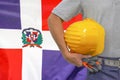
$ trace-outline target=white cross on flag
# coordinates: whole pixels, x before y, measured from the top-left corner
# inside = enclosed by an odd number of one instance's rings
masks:
[[[61,0],[35,0],[0,0],[0,80],[65,80],[74,74],[71,74],[75,67],[64,60],[61,55],[48,30],[47,23],[47,19],[54,5],[55,7]],[[80,80],[84,80],[85,76],[85,74],[81,74],[86,71],[83,69],[81,73],[78,74],[82,76],[78,79]],[[49,7],[44,4],[47,4],[51,7],[47,8]],[[69,24],[65,24],[66,26]]]

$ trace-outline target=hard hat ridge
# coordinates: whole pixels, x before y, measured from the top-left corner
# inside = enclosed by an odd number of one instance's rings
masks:
[[[88,54],[93,56],[101,54],[104,49],[104,42],[105,32],[103,26],[99,24],[99,23],[92,19],[88,18],[84,19],[84,20],[72,23],[66,30],[65,35],[65,41],[68,46],[69,47],[71,51],[82,54]]]

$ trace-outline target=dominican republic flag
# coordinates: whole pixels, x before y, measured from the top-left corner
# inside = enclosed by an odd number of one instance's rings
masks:
[[[78,68],[71,64],[70,64],[63,59],[59,50],[51,36],[47,25],[47,19],[51,11],[61,0],[12,0],[0,0],[0,80],[85,80],[86,76],[86,69],[82,68]],[[78,16],[74,18],[69,22],[63,24],[65,29],[69,24],[73,22],[81,19],[81,15],[78,15]]]

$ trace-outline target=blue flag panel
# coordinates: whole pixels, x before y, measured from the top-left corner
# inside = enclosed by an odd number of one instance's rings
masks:
[[[18,0],[0,0],[0,28],[7,29],[21,29],[20,13],[20,1]]]

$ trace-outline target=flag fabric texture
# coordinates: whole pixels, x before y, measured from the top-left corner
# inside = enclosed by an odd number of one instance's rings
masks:
[[[64,60],[57,46],[51,36],[47,26],[47,18],[49,15],[51,11],[61,0],[12,0],[0,0],[0,80],[85,80],[86,76],[86,71],[83,67],[79,68],[75,67],[74,65],[70,64]],[[77,20],[78,16],[68,23],[64,23],[65,28],[72,22]]]

